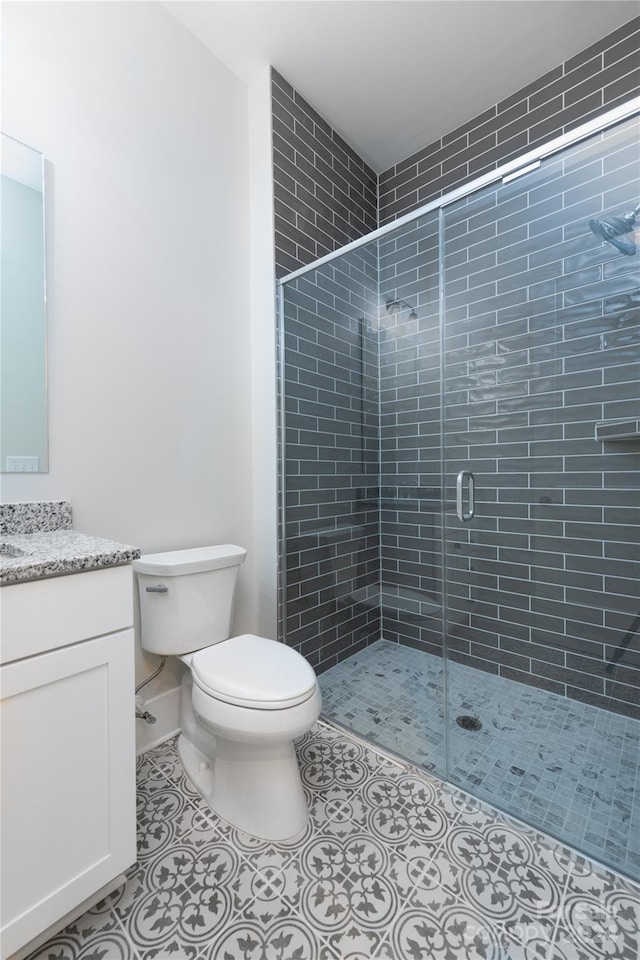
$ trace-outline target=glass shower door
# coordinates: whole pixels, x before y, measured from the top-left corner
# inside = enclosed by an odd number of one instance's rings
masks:
[[[634,213],[640,201],[639,123],[635,118],[547,158],[523,175],[490,186],[443,208],[443,339],[444,589],[446,613],[448,779],[488,801],[637,878],[640,864],[638,797],[634,796],[640,750],[639,538],[638,534],[640,263],[640,231],[634,232]]]

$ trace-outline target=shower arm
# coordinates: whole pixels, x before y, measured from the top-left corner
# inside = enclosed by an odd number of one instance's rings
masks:
[[[629,222],[630,227],[634,226],[636,221],[640,215],[640,202],[629,214],[623,215],[623,219]]]

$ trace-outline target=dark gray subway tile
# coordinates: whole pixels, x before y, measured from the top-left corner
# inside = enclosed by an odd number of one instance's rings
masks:
[[[515,103],[523,99],[527,99],[541,89],[545,88],[563,75],[563,67],[560,65],[547,72],[546,74],[534,81],[499,103],[497,107],[499,113],[503,112],[508,109]]]
[[[584,84],[588,86],[586,94],[602,87],[602,83],[599,82],[599,74],[602,70],[603,63],[601,54],[596,54],[595,56],[577,66],[573,70],[565,71],[562,76],[544,88],[529,97],[529,108],[540,106],[557,94],[563,93],[565,106],[572,101],[570,94],[577,86]],[[572,99],[581,99],[580,96]]]
[[[622,99],[628,99],[637,95],[640,88],[640,69],[635,69],[617,80],[606,86],[603,92],[604,100],[604,104],[608,107],[612,108],[616,103]]]
[[[627,56],[629,54],[634,52],[637,57],[637,52],[640,47],[640,18],[636,18],[620,30],[620,39],[609,46],[604,53],[604,65],[607,66]]]
[[[626,56],[610,61],[602,71],[599,78],[602,82],[601,85],[605,90],[609,88],[615,83],[625,77],[631,75],[636,74],[640,68],[640,64],[638,54],[638,49],[635,49]]]
[[[617,45],[627,37],[632,35],[640,29],[640,17],[635,17],[611,33],[597,41],[579,54],[575,56],[565,63],[565,69],[573,69],[575,65],[580,63],[601,51],[614,51]]]

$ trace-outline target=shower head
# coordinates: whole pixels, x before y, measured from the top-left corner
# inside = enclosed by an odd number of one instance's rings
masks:
[[[409,315],[409,319],[413,320],[417,319],[417,314],[414,308],[407,302],[400,300],[389,300],[386,304],[386,310],[388,314],[398,313],[403,310],[406,309],[410,311]]]
[[[590,220],[589,225],[593,233],[602,240],[609,243],[622,253],[626,255],[633,255],[639,250],[633,230],[640,213],[640,203],[632,212],[618,216],[614,216]]]

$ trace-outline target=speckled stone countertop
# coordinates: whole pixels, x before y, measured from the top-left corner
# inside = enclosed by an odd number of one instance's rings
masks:
[[[55,504],[45,504],[40,512],[49,522],[43,524],[44,529],[34,530],[34,520],[38,512],[36,504],[22,504],[0,505],[0,586],[126,564],[140,556],[141,551],[129,545],[84,534],[70,528],[71,513],[70,504],[60,502]],[[51,519],[54,513],[59,515],[60,525],[59,529],[51,529],[55,524]],[[7,513],[10,519],[7,523]]]
[[[128,545],[83,534],[73,530],[60,530],[22,535],[0,536],[0,586],[37,579],[81,572],[88,570],[125,564],[140,556],[140,550]],[[14,548],[22,553],[18,556],[7,555],[6,551]]]
[[[70,501],[30,501],[26,502],[0,503],[0,535],[26,534],[46,532],[72,528],[72,507]]]

